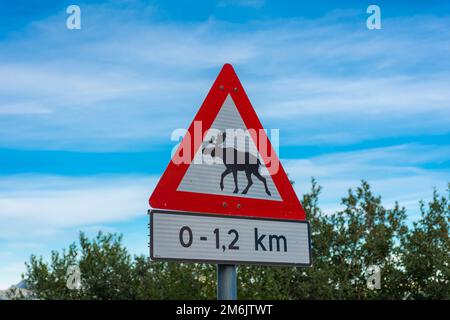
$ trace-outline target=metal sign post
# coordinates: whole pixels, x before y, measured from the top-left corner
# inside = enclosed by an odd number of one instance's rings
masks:
[[[217,300],[237,300],[237,279],[236,266],[232,265],[218,264],[217,267]]]

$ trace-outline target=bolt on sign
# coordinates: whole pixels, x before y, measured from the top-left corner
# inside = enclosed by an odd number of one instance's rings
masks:
[[[311,266],[310,230],[305,213],[259,119],[232,66],[225,64],[152,194],[149,201],[152,210],[150,214],[150,255],[153,260],[205,262],[229,264],[254,264]]]

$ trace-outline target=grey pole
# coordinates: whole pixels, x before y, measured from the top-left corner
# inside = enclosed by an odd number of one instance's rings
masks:
[[[217,300],[237,300],[237,284],[236,265],[231,265],[217,264]]]

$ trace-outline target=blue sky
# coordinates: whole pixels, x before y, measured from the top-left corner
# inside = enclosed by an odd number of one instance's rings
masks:
[[[418,200],[430,198],[434,186],[443,192],[450,178],[450,3],[442,1],[423,2],[397,1],[269,1],[260,0],[176,1],[20,1],[0,3],[0,290],[18,281],[31,252],[48,256],[50,249],[60,249],[76,239],[79,229],[93,235],[98,229],[123,233],[126,245],[136,254],[147,254],[147,199],[170,158],[170,152],[176,142],[170,140],[171,131],[188,126],[223,64],[228,62],[233,64],[264,126],[280,129],[280,155],[299,196],[309,189],[312,175],[324,188],[320,203],[326,212],[340,209],[340,196],[366,178],[389,207],[397,200],[408,209],[410,222],[418,218]],[[80,5],[82,14],[81,30],[67,30],[65,9],[71,4]],[[372,3],[381,6],[382,30],[368,30],[366,8]]]

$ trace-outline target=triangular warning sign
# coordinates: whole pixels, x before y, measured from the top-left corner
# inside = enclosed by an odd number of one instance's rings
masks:
[[[278,219],[305,220],[306,215],[266,134],[231,64],[225,64],[197,114],[150,198],[150,207],[160,209],[217,214],[262,217]]]

